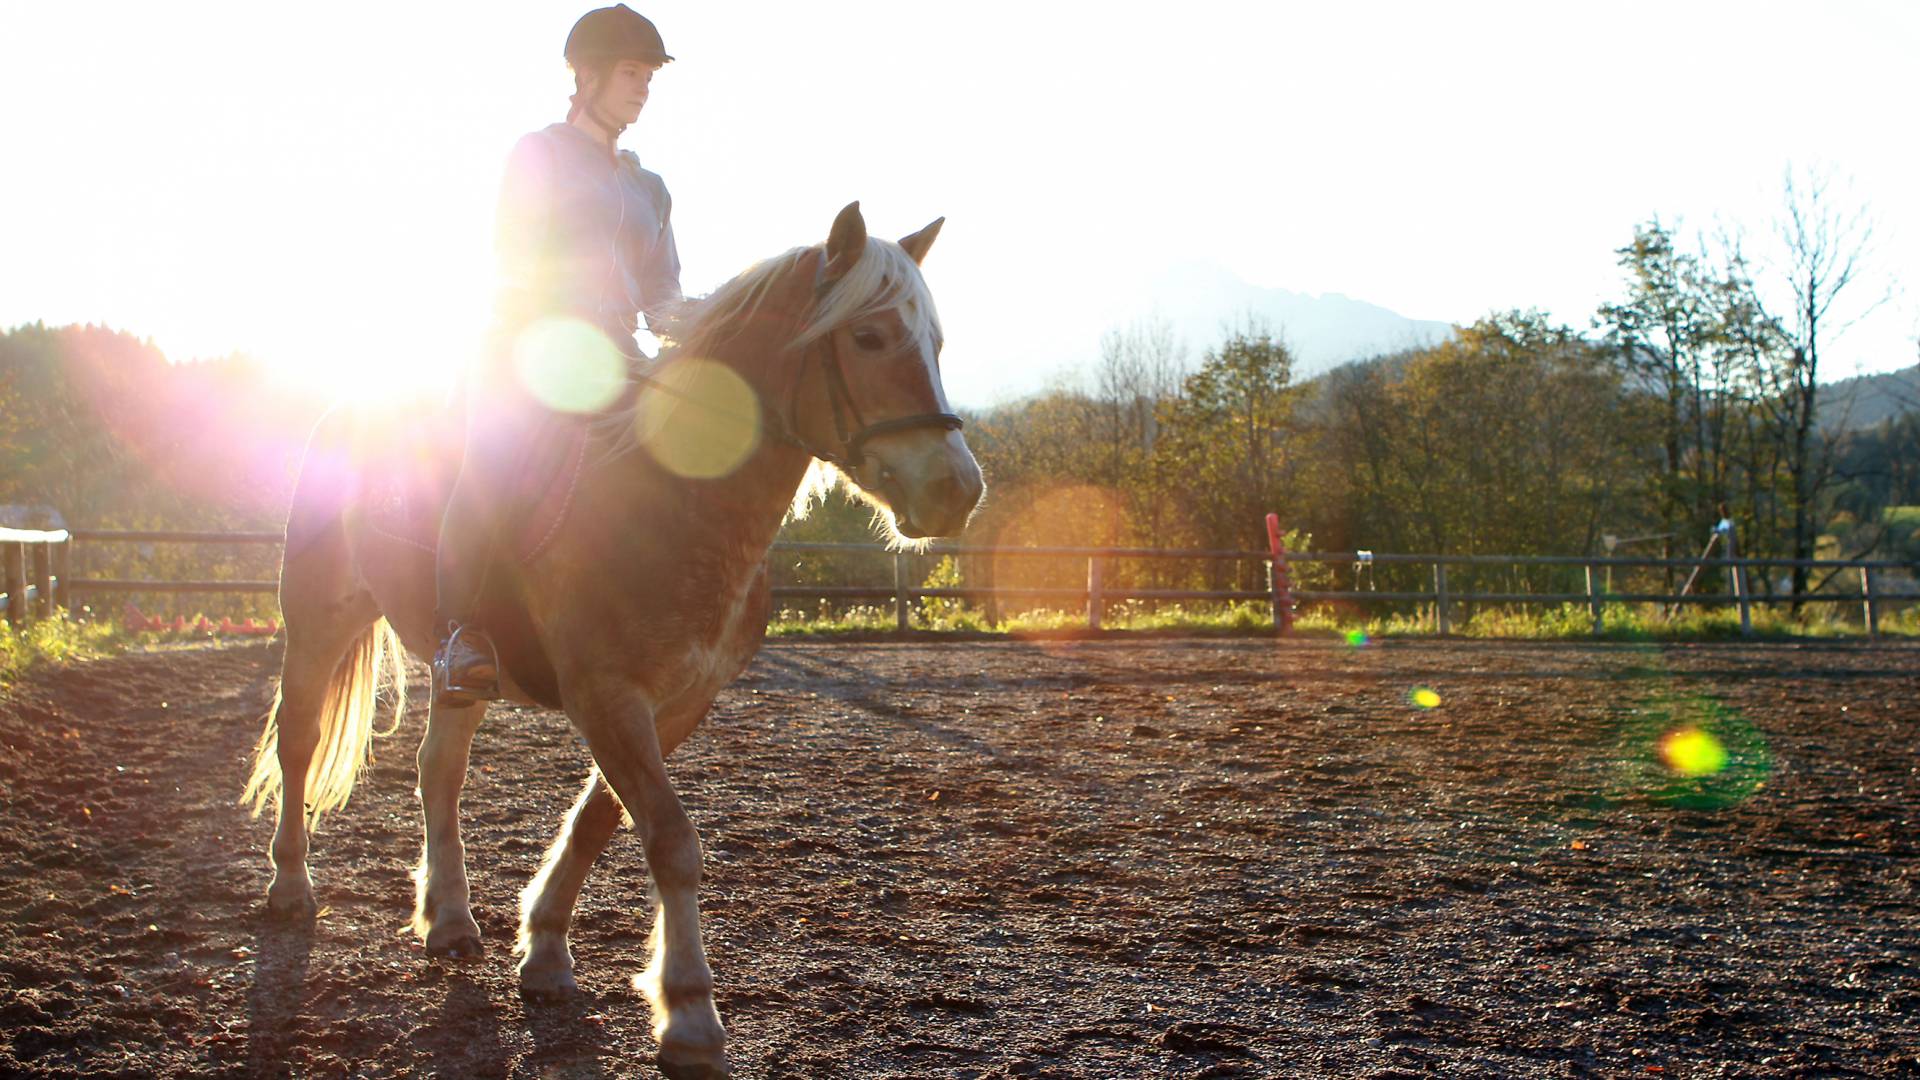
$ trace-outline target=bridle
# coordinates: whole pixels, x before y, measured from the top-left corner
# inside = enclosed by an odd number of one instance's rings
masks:
[[[802,355],[783,413],[764,408],[773,438],[843,470],[852,470],[864,459],[867,440],[880,435],[931,426],[954,432],[965,427],[962,418],[950,412],[926,412],[868,422],[852,393],[833,333],[822,334]],[[837,450],[819,446],[802,433],[797,421],[801,392],[807,382],[808,368],[818,359],[838,445]],[[825,259],[820,260],[813,292],[816,300],[834,284],[824,278]]]
[[[868,422],[853,397],[832,334],[827,334],[803,353],[784,414],[768,410],[770,434],[776,439],[846,471],[855,468],[865,457],[865,445],[871,438],[888,433],[934,426],[955,432],[965,426],[961,417],[948,412],[928,412]],[[818,358],[839,449],[824,448],[802,434],[796,421],[801,393],[810,366]]]

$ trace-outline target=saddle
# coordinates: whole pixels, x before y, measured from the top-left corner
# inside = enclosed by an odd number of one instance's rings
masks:
[[[521,568],[545,551],[559,534],[572,508],[588,449],[588,419],[553,412],[527,445],[527,452],[511,475],[491,478],[499,493],[498,532],[475,617],[495,645],[502,669],[518,689],[539,704],[556,709],[560,704],[557,676],[521,600],[518,585]],[[416,573],[430,593],[442,516],[462,463],[466,415],[458,407],[404,414],[402,422],[373,421],[362,426],[355,440],[354,488],[347,503],[361,513],[366,536],[389,543],[417,559]],[[298,539],[289,534],[290,551]]]

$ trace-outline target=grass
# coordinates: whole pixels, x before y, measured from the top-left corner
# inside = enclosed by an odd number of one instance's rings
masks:
[[[108,655],[124,647],[130,639],[116,624],[109,622],[76,622],[63,613],[53,618],[38,620],[19,628],[0,621],[0,687],[6,686],[37,665],[48,663],[55,664]]]
[[[264,637],[209,634],[191,628],[202,616],[196,612],[186,631],[129,631],[120,620],[84,615],[78,621],[63,611],[51,618],[38,620],[17,628],[0,620],[0,690],[36,667],[104,657],[133,649],[155,651],[204,646],[208,642],[242,642],[268,640]]]
[[[1595,638],[1590,609],[1582,603],[1551,608],[1487,607],[1451,621],[1452,634],[1464,638],[1522,640],[1692,641],[1741,639],[1738,616],[1735,610],[1690,608],[1670,616],[1655,605],[1605,605],[1601,635]],[[1116,602],[1103,615],[1102,628],[1107,631],[1209,633],[1271,633],[1270,609],[1265,603],[1148,605],[1141,602]],[[990,621],[982,610],[955,600],[925,599],[909,611],[909,627],[916,631],[1011,635],[1087,632],[1085,610],[1033,609]],[[867,605],[839,608],[823,603],[813,610],[786,608],[777,612],[769,627],[769,636],[787,638],[862,636],[895,631],[897,619],[892,605]],[[1434,632],[1430,611],[1374,618],[1359,617],[1351,611],[1314,607],[1298,614],[1292,631],[1297,636],[1368,640],[1429,636]],[[1797,619],[1783,607],[1755,606],[1752,613],[1755,638],[1766,640],[1863,637],[1856,610],[1847,609],[1848,620],[1832,605],[1810,605]],[[1920,604],[1882,615],[1879,626],[1884,637],[1920,637]]]
[[[1649,641],[1741,640],[1737,609],[1731,607],[1687,606],[1670,615],[1661,604],[1603,604],[1601,633],[1595,635],[1591,609],[1582,602],[1549,607],[1526,605],[1455,607],[1450,629],[1455,636],[1487,639]],[[1160,604],[1134,600],[1109,603],[1101,617],[1104,631],[1203,633],[1272,633],[1272,617],[1267,602]],[[909,630],[985,634],[1083,634],[1089,631],[1084,609],[1032,609],[990,619],[985,611],[961,599],[926,597],[909,607]],[[1355,605],[1323,605],[1298,612],[1292,631],[1297,635],[1335,637],[1357,643],[1375,639],[1433,635],[1434,623],[1431,605],[1374,618]],[[771,622],[769,634],[776,637],[863,636],[893,632],[898,624],[891,604],[839,607],[822,600],[814,609],[782,608]],[[1863,636],[1858,604],[1808,604],[1796,618],[1785,605],[1756,604],[1750,609],[1755,638],[1772,640]],[[1882,609],[1880,626],[1883,636],[1920,637],[1920,605],[1910,604],[1900,612]],[[923,584],[924,588],[954,588],[963,584],[958,564],[950,556],[940,560]]]

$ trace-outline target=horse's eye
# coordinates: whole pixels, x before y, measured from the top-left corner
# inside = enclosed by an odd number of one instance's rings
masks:
[[[868,329],[855,330],[852,336],[855,344],[860,348],[872,350],[881,348],[884,343],[882,336],[878,332]]]

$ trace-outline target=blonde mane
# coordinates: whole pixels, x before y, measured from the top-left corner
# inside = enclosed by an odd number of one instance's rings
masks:
[[[862,257],[822,295],[816,298],[799,334],[789,347],[800,349],[848,321],[889,310],[897,310],[907,330],[924,347],[931,347],[941,334],[935,303],[915,261],[898,243],[869,236]],[[662,335],[675,343],[660,358],[665,361],[679,354],[698,356],[707,353],[751,320],[764,302],[774,280],[810,248],[799,247],[753,265],[705,297],[684,302],[659,316]]]

